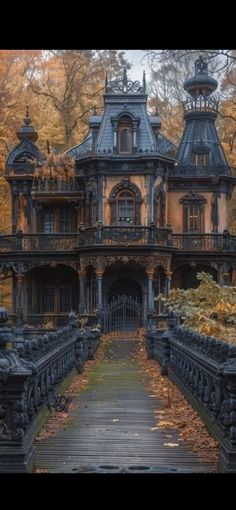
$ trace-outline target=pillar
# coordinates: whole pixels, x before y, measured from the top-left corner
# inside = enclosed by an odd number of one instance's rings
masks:
[[[99,175],[98,178],[98,221],[102,223],[103,221],[103,175]]]
[[[165,292],[167,296],[169,295],[171,288],[171,282],[172,272],[167,272],[166,270],[165,275]]]
[[[154,310],[154,303],[153,286],[153,281],[154,271],[153,269],[149,269],[146,271],[148,278],[148,311],[151,312]]]
[[[16,322],[17,326],[21,326],[23,324],[24,312],[23,305],[24,307],[24,298],[23,293],[25,289],[24,286],[24,275],[21,273],[17,273],[16,276]]]
[[[79,271],[79,275],[80,293],[79,311],[81,314],[85,313],[85,286],[86,272],[84,271]]]
[[[146,326],[147,324],[147,305],[148,291],[147,289],[143,289],[142,295],[143,309],[143,326]]]
[[[97,269],[96,272],[97,290],[97,299],[98,297],[97,307],[98,311],[101,311],[102,309],[102,284],[103,270],[99,269]]]

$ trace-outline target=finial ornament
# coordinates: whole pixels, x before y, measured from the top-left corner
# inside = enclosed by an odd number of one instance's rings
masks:
[[[26,106],[26,116],[28,119],[29,115],[29,106]]]
[[[144,69],[143,74],[143,92],[145,95],[146,91],[146,74]]]
[[[106,70],[105,79],[105,92],[107,92],[108,81],[108,77],[107,72]]]
[[[208,67],[207,63],[202,59],[204,58],[200,55],[198,59],[196,60],[195,65],[195,73],[198,74],[203,73],[208,74]]]

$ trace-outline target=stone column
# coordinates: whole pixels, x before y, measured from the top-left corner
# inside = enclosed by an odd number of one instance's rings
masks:
[[[99,175],[98,178],[98,221],[102,223],[103,221],[103,175]]]
[[[22,326],[23,324],[23,319],[24,315],[23,306],[24,300],[23,296],[24,280],[24,275],[21,273],[17,273],[16,276],[16,325],[18,326]]]
[[[97,295],[98,299],[97,306],[98,311],[101,311],[102,309],[102,304],[103,306],[102,299],[102,284],[103,270],[99,269],[96,269],[96,273],[97,289]]]
[[[154,177],[153,175],[149,175],[148,177],[147,175],[147,199],[148,197],[147,204],[147,212],[148,224],[153,223],[154,219],[154,202],[153,204],[154,198],[154,192],[153,188],[154,182]]]
[[[142,293],[143,309],[143,316],[142,318],[143,322],[143,326],[146,326],[147,324],[147,304],[148,290],[145,288]]]
[[[79,271],[80,292],[79,312],[83,314],[84,312],[85,314],[85,286],[86,272],[84,271]]]
[[[148,310],[149,312],[153,312],[154,310],[154,305],[153,286],[153,282],[154,270],[152,269],[147,269],[146,271],[148,278]]]
[[[166,271],[165,274],[165,292],[168,297],[171,287],[171,282],[172,272],[170,272]]]

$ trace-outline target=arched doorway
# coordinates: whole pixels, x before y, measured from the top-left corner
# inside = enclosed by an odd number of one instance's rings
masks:
[[[109,267],[104,276],[104,297],[103,320],[103,328],[104,332],[115,331],[133,331],[142,326],[143,320],[143,302],[145,278],[144,269],[136,265],[128,264],[129,265],[115,264]]]
[[[134,299],[136,299],[141,305],[142,299],[142,290],[140,284],[133,279],[129,278],[120,278],[114,282],[111,286],[109,290],[109,296],[108,294],[109,303],[115,298],[116,298],[120,295],[125,295]]]

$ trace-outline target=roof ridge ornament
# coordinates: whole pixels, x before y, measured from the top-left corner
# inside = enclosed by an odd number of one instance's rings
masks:
[[[204,61],[203,56],[200,55],[198,59],[195,62],[195,74],[200,74],[205,73],[203,74],[208,74],[208,66],[207,62]]]
[[[143,84],[142,86],[138,80],[134,81],[129,80],[127,76],[127,70],[125,67],[123,70],[123,75],[122,79],[114,80],[107,80],[106,78],[106,84],[105,89],[106,93],[119,94],[145,94],[146,92],[146,81],[145,76],[144,74],[143,80]]]

